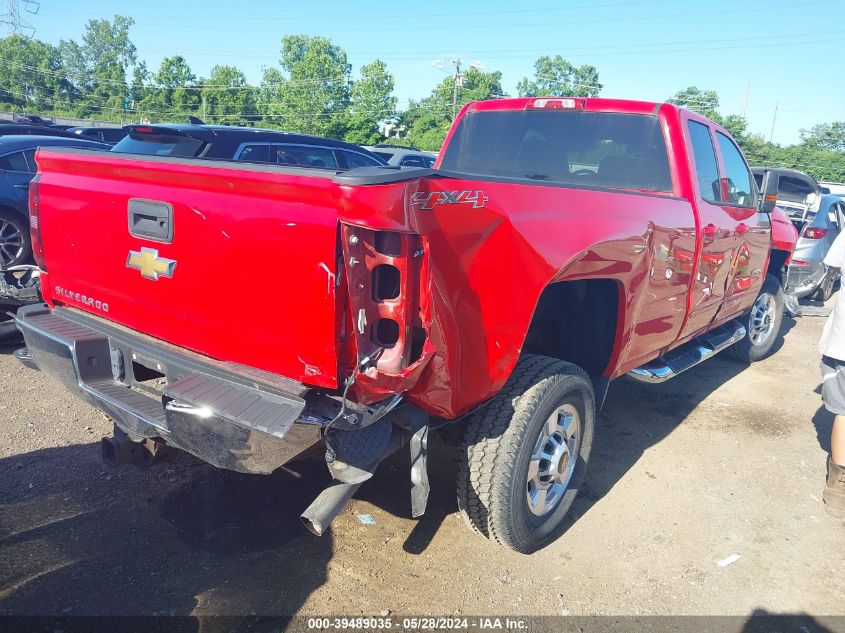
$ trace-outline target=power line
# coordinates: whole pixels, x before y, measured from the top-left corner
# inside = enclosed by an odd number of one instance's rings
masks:
[[[35,28],[21,18],[21,9],[29,13],[36,14],[41,5],[35,0],[5,0],[6,9],[4,14],[0,14],[0,25],[5,25],[7,30],[7,35],[25,35],[31,37],[35,34]]]

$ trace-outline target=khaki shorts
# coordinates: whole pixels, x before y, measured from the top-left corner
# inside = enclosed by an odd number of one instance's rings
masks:
[[[821,392],[825,408],[832,413],[836,415],[845,415],[845,362],[825,356],[823,356],[820,367],[823,380]]]

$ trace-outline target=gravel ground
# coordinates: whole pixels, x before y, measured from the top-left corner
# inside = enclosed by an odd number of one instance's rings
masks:
[[[614,382],[600,420],[589,476],[566,534],[546,549],[528,557],[504,550],[470,533],[457,513],[454,498],[455,450],[437,441],[432,448],[432,499],[426,517],[410,519],[407,455],[397,455],[387,461],[322,539],[311,536],[299,525],[298,516],[328,479],[324,467],[316,463],[303,466],[299,480],[286,472],[264,477],[218,471],[186,455],[143,472],[130,467],[111,470],[100,461],[99,438],[111,434],[110,422],[45,375],[20,368],[11,355],[14,346],[0,347],[0,414],[6,437],[0,448],[0,614],[308,614],[452,614],[577,615],[716,614],[746,616],[754,612],[845,615],[845,523],[826,515],[820,503],[831,418],[820,406],[817,343],[824,319],[808,317],[784,322],[782,348],[772,358],[748,368],[720,356],[661,386],[622,380]],[[371,514],[376,524],[364,526],[355,515]],[[740,558],[724,568],[717,563],[734,554]]]

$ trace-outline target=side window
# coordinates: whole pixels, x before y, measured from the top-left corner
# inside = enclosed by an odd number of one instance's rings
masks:
[[[695,121],[689,121],[688,126],[695,162],[696,174],[702,199],[712,202],[721,202],[719,176],[715,152],[708,127]]]
[[[376,166],[380,165],[380,164],[368,157],[356,152],[344,151],[344,157],[347,163],[348,168],[352,169],[357,167]]]
[[[30,167],[26,156],[27,152],[22,151],[7,155],[1,159],[2,163],[2,168],[13,171],[24,172],[35,172]],[[33,157],[34,155],[34,150],[31,150]],[[33,160],[33,167],[35,164]]]
[[[37,164],[35,158],[36,149],[35,148],[24,151],[23,153],[28,165],[28,171],[33,174],[37,172]]]
[[[754,197],[754,187],[751,174],[738,148],[728,137],[721,133],[717,132],[717,139],[722,156],[727,180],[727,203],[742,206],[753,206],[755,202]]]
[[[265,163],[268,162],[269,150],[269,145],[265,144],[256,144],[244,146],[235,158],[242,161],[257,162]]]
[[[332,148],[279,144],[274,144],[270,149],[270,163],[311,167],[328,168],[339,168]]]
[[[427,166],[423,157],[411,155],[403,158],[400,163],[401,166],[425,167]]]

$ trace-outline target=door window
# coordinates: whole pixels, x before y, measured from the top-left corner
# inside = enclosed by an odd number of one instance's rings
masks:
[[[709,128],[705,125],[694,121],[688,121],[688,128],[695,161],[695,169],[701,197],[705,200],[712,202],[721,202],[719,175],[715,153]]]
[[[348,151],[344,151],[343,154],[348,166],[350,169],[367,166],[378,166],[381,164],[374,160],[360,153]]]
[[[26,153],[22,151],[13,153],[0,158],[0,168],[11,171],[26,172],[34,172],[34,169],[30,169],[29,164],[27,160]],[[31,151],[34,157],[34,150]],[[35,164],[33,160],[33,165]]]
[[[741,153],[734,143],[724,134],[717,132],[717,139],[722,156],[727,183],[725,203],[740,206],[754,206],[754,187],[751,173],[746,164]]]
[[[305,166],[309,167],[332,168],[336,169],[338,167],[334,152],[331,148],[313,146],[280,144],[273,144],[270,149],[270,158],[269,162],[280,164]]]
[[[244,147],[235,158],[240,161],[257,162],[266,163],[269,159],[269,144],[251,144]]]
[[[425,167],[427,166],[422,156],[409,155],[404,157],[400,162],[400,166]]]

